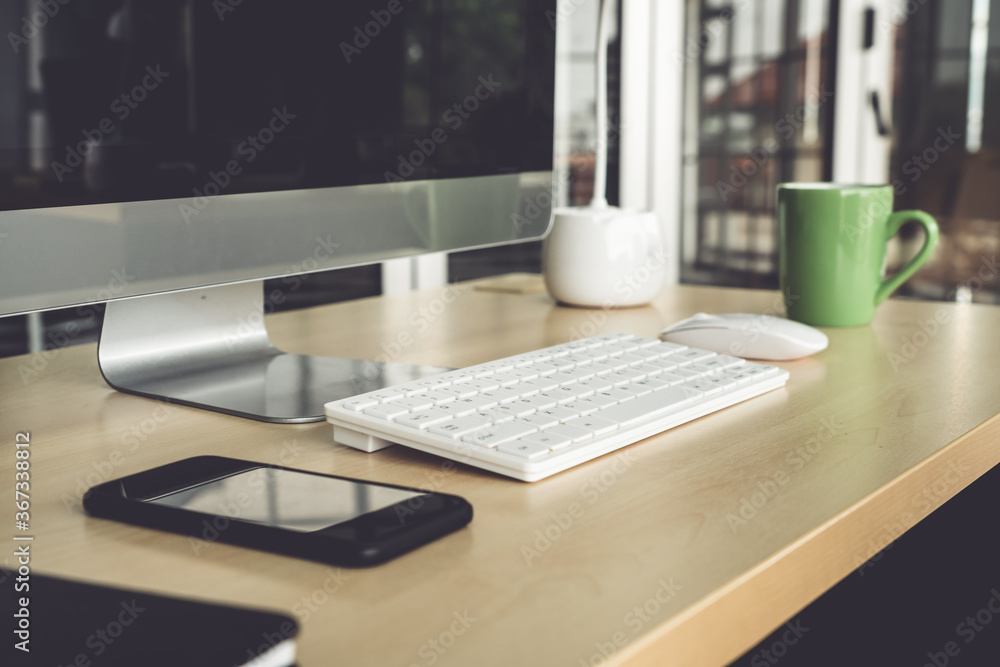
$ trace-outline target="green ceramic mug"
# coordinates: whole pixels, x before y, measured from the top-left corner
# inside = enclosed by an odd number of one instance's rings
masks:
[[[779,242],[779,262],[780,282],[789,318],[814,326],[849,326],[870,323],[876,307],[903,283],[930,257],[939,235],[937,224],[931,216],[921,211],[904,211],[893,213],[893,187],[886,185],[844,185],[828,183],[784,183],[777,187]],[[918,222],[927,232],[923,247],[897,274],[888,279],[884,278],[884,265],[889,240],[897,233],[902,224],[911,220]]]

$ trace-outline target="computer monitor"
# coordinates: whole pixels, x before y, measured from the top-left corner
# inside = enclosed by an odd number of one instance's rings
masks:
[[[315,0],[75,0],[71,3],[8,2],[0,6],[0,32],[8,41],[0,60],[0,316],[69,306],[86,313],[107,302],[98,358],[105,380],[118,390],[268,421],[289,423],[321,420],[325,402],[440,369],[286,354],[271,345],[262,315],[301,284],[299,274],[412,255],[538,239],[547,231],[553,196],[553,119],[556,0],[373,0],[346,2]],[[281,287],[263,295],[262,280],[278,277]]]

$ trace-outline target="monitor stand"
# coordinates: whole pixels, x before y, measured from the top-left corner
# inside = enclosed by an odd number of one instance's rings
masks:
[[[324,421],[324,403],[443,372],[446,368],[289,354],[278,350],[271,342],[264,325],[262,280],[112,301],[108,302],[98,350],[100,371],[110,386],[120,391],[272,423],[302,423]]]

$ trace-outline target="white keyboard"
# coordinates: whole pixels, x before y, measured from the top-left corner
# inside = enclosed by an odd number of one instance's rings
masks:
[[[658,433],[784,385],[790,374],[782,369],[690,347],[624,334],[605,334],[449,372],[325,404],[325,411],[337,442],[369,452],[397,443],[521,480],[536,481]]]

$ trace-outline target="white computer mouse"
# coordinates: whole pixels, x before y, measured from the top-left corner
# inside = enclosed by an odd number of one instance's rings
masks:
[[[824,350],[828,345],[828,338],[825,334],[810,326],[783,318],[756,314],[712,314],[698,313],[663,330],[660,335],[661,340],[709,350],[719,353],[751,359],[774,360],[793,360]]]

